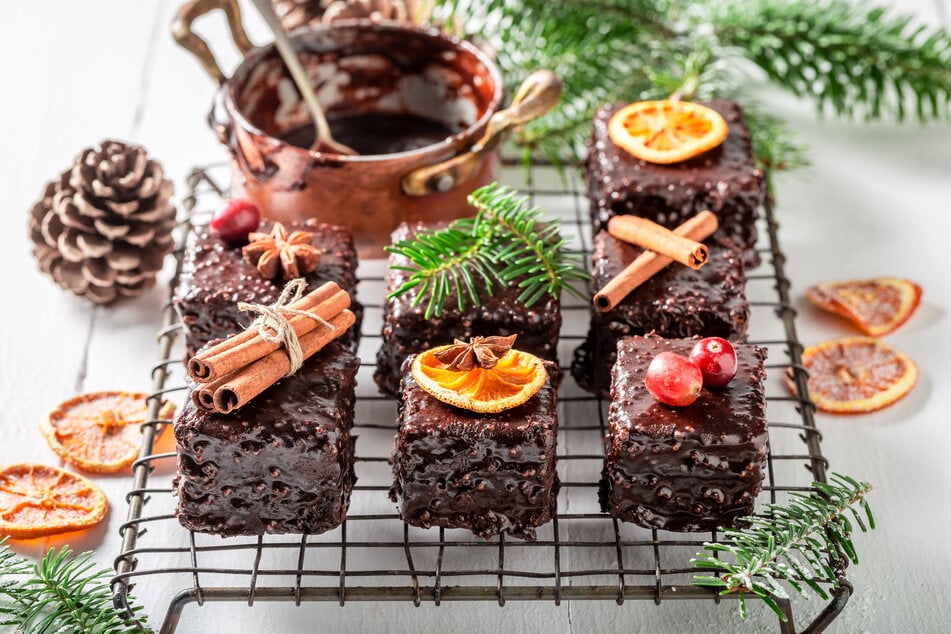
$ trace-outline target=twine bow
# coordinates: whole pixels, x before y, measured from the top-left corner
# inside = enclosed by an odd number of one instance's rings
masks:
[[[304,360],[299,337],[285,314],[296,315],[312,319],[332,330],[336,330],[334,326],[319,316],[311,312],[298,310],[289,306],[302,298],[306,283],[303,278],[296,278],[286,284],[277,300],[272,305],[239,302],[237,306],[241,312],[252,312],[258,315],[251,326],[257,326],[259,335],[267,342],[281,344],[287,352],[290,362],[290,369],[285,376],[293,375],[299,370]]]

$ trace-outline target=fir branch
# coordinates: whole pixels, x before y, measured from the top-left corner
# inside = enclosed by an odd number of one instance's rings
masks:
[[[732,47],[761,67],[774,82],[797,95],[812,97],[820,109],[829,109],[840,115],[859,116],[871,119],[893,114],[900,120],[906,117],[906,99],[913,100],[918,118],[922,121],[945,118],[951,105],[951,34],[943,29],[933,29],[914,23],[911,16],[894,14],[883,8],[834,0],[759,0],[751,3],[724,2],[714,13],[712,19],[717,36],[723,45]]]
[[[511,90],[532,70],[548,67],[561,76],[566,87],[561,105],[548,115],[524,126],[513,138],[523,149],[555,163],[583,158],[594,111],[603,104],[667,97],[673,93],[699,98],[717,96],[735,99],[747,77],[739,71],[748,60],[761,67],[774,83],[799,95],[813,98],[819,107],[841,114],[873,118],[894,114],[900,119],[906,116],[906,99],[911,101],[920,120],[946,118],[951,102],[951,33],[916,25],[910,18],[843,0],[700,0],[557,0],[436,0],[436,16],[452,13],[456,19],[465,18],[466,32],[489,42]],[[758,162],[770,173],[803,165],[803,151],[771,120],[754,132]]]
[[[35,564],[13,552],[3,538],[0,544],[0,625],[15,626],[17,632],[34,634],[59,633],[94,633],[149,632],[140,622],[126,622],[121,612],[113,606],[113,597],[109,582],[112,572],[104,569],[96,570],[92,552],[75,555],[67,545],[58,550],[50,549],[40,563]],[[141,606],[133,607],[133,612],[140,612]]]
[[[810,164],[806,148],[796,141],[786,122],[748,103],[744,107],[744,117],[750,136],[757,165],[764,173],[766,177],[767,190],[771,196],[774,192],[773,175],[778,172],[796,170],[806,167]]]
[[[858,558],[851,536],[854,523],[865,533],[876,526],[865,496],[872,490],[871,485],[840,474],[833,474],[831,483],[813,482],[815,492],[808,494],[793,493],[787,506],[769,504],[764,515],[744,518],[749,526],[739,529],[721,529],[725,542],[704,543],[704,549],[713,554],[699,554],[692,560],[697,567],[720,572],[719,576],[699,575],[695,577],[694,585],[721,588],[720,595],[738,594],[741,618],[747,618],[746,595],[750,593],[759,597],[785,622],[786,617],[772,597],[789,598],[780,580],[802,595],[809,590],[825,600],[829,597],[822,584],[839,585],[834,566],[844,558],[857,564]],[[719,559],[723,554],[732,555],[732,562]]]
[[[480,285],[487,296],[493,296],[498,286],[516,285],[521,291],[517,300],[530,307],[546,295],[558,298],[563,290],[583,299],[587,298],[570,283],[589,279],[580,266],[583,262],[581,255],[567,250],[567,241],[560,235],[560,222],[544,217],[541,208],[527,206],[527,199],[496,183],[476,190],[468,199],[477,212],[475,218],[458,219],[444,229],[425,232],[387,247],[388,252],[402,255],[410,261],[410,265],[395,265],[390,268],[412,272],[409,279],[387,296],[394,298],[416,288],[413,306],[426,304],[425,319],[441,315],[450,296],[455,292],[458,310],[462,311],[467,303],[478,307],[483,300]]]

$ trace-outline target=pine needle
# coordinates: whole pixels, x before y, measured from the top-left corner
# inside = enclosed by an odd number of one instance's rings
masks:
[[[463,311],[466,305],[480,306],[485,297],[492,297],[498,288],[513,285],[520,289],[518,301],[529,307],[548,295],[557,299],[564,290],[582,299],[587,297],[570,283],[588,280],[588,274],[579,266],[584,263],[581,254],[569,251],[561,233],[558,220],[545,218],[540,207],[528,207],[526,198],[497,183],[476,190],[468,199],[477,212],[475,218],[456,219],[446,229],[424,232],[385,248],[388,252],[402,255],[410,261],[410,265],[397,265],[392,268],[413,272],[408,280],[387,297],[395,298],[416,288],[414,306],[425,304],[425,319],[441,315],[450,296],[455,293],[458,310]]]
[[[835,571],[836,563],[844,558],[857,565],[858,556],[851,537],[855,525],[864,533],[876,527],[866,496],[872,489],[871,485],[840,474],[833,474],[831,483],[813,482],[816,491],[808,494],[793,493],[787,506],[768,504],[763,515],[743,518],[748,526],[740,529],[720,529],[724,542],[704,543],[705,550],[712,554],[699,554],[692,560],[697,567],[717,572],[717,576],[697,575],[693,585],[720,588],[720,595],[738,594],[740,615],[745,619],[747,615],[745,598],[748,593],[758,596],[784,621],[788,619],[772,597],[786,599],[789,595],[780,580],[800,594],[812,593],[827,601],[829,596],[822,584],[835,588],[839,583]]]
[[[97,569],[91,551],[76,556],[68,546],[49,550],[41,562],[33,563],[12,551],[4,538],[0,542],[0,625],[16,627],[15,631],[32,634],[67,634],[143,632],[151,632],[140,622],[128,622],[114,605],[110,586],[111,570]],[[141,611],[141,606],[134,606],[133,613]]]

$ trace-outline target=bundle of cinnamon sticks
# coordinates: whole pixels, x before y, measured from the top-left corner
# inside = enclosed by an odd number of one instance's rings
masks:
[[[615,238],[641,247],[646,250],[599,291],[593,298],[596,308],[605,313],[618,305],[629,293],[675,261],[695,269],[702,267],[708,259],[708,248],[700,242],[713,234],[719,225],[716,215],[709,211],[702,211],[673,230],[668,229],[647,219],[627,215],[611,217],[607,231]]]
[[[197,407],[223,414],[229,413],[241,407],[288,374],[292,367],[290,354],[279,341],[271,341],[262,336],[259,325],[255,323],[243,332],[201,351],[187,361],[187,373],[198,385],[192,390],[192,398]],[[343,335],[355,322],[355,314],[349,310],[351,299],[349,294],[332,281],[283,307],[312,315],[317,319],[288,311],[287,326],[293,329],[299,343],[302,358],[306,360],[333,340]]]

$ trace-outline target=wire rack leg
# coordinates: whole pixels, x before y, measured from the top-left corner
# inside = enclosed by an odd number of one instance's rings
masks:
[[[170,603],[160,630],[160,634],[175,634],[183,611],[186,605],[197,601],[197,595],[194,589],[188,589],[180,592],[174,597]]]

